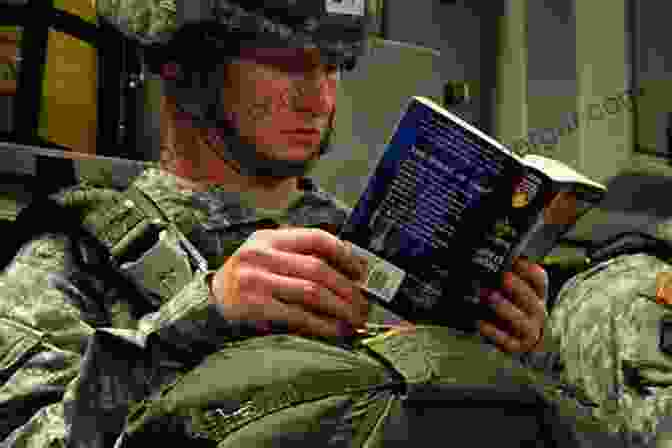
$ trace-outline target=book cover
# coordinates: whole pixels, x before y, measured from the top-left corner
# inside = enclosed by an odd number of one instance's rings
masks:
[[[369,273],[361,287],[369,296],[400,316],[410,321],[445,324],[472,330],[476,320],[491,317],[491,309],[480,303],[478,296],[479,287],[499,287],[502,272],[509,267],[513,256],[523,253],[526,246],[544,226],[544,212],[562,190],[571,193],[580,185],[598,193],[604,189],[565,166],[546,166],[543,161],[522,159],[482,132],[425,98],[413,97],[398,123],[383,155],[373,173],[365,190],[341,232],[340,238],[352,242],[358,254],[368,259]]]

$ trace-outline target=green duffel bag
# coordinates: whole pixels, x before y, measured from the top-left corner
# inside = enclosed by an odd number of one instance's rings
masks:
[[[115,448],[145,447],[162,439],[185,446],[254,447],[302,446],[377,447],[406,446],[412,442],[422,446],[570,447],[583,446],[621,446],[591,415],[590,409],[568,393],[566,388],[549,377],[524,367],[510,356],[483,344],[479,337],[446,328],[428,326],[392,331],[361,339],[348,346],[289,335],[254,337],[230,344],[206,358],[197,366],[163,387],[159,393],[131,407],[122,436],[116,441]]]

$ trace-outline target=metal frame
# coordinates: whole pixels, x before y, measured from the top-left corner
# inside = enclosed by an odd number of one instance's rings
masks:
[[[628,88],[632,93],[639,85],[639,59],[638,44],[639,46],[638,35],[639,31],[638,27],[637,0],[626,0],[626,21],[625,25],[627,40],[627,52],[626,59],[629,63],[628,84]],[[639,131],[638,126],[639,108],[638,101],[632,101],[632,145],[634,153],[639,153],[646,154],[658,157],[662,157],[662,153],[639,146]]]
[[[638,12],[638,7],[637,0],[626,0],[626,35],[628,39],[627,46],[627,60],[629,64],[629,71],[628,88],[630,92],[637,92],[640,88],[639,40],[638,39],[641,24]],[[632,101],[632,146],[634,154],[640,154],[656,158],[662,161],[665,161],[667,165],[672,166],[672,136],[670,133],[672,126],[672,119],[668,119],[667,129],[668,135],[668,145],[667,152],[653,148],[642,146],[639,143],[639,124],[640,103],[637,101]]]
[[[135,121],[128,121],[126,117],[134,118],[135,99],[136,89],[121,87],[130,85],[126,79],[127,69],[139,70],[137,46],[110,25],[101,20],[99,25],[92,24],[76,16],[54,7],[53,0],[28,0],[25,5],[0,5],[0,25],[20,26],[23,30],[19,44],[22,59],[21,68],[18,74],[16,96],[20,101],[13,101],[13,115],[14,129],[9,135],[0,133],[0,140],[38,146],[61,147],[39,137],[37,132],[41,107],[42,83],[46,58],[48,35],[50,29],[64,33],[86,42],[98,50],[98,121],[96,154],[105,155],[119,155],[119,148],[123,147],[126,152],[123,156],[132,157],[133,141],[136,130]],[[125,137],[121,135],[120,128],[125,129]]]
[[[0,5],[0,25],[18,26],[22,28],[21,38],[18,44],[21,54],[21,68],[18,74],[12,113],[13,130],[9,133],[0,133],[0,140],[20,144],[70,150],[38,136],[39,119],[42,105],[42,90],[49,30],[59,31],[86,42],[98,50],[98,92],[97,111],[98,117],[96,154],[136,158],[134,140],[136,132],[135,113],[137,89],[128,87],[128,70],[139,70],[137,46],[110,25],[101,20],[99,25],[93,24],[67,12],[55,8],[52,0],[29,0],[23,5]],[[37,174],[48,173],[53,182],[33,182],[31,186],[37,194],[45,194],[72,183],[75,178],[74,167],[71,161],[37,157]],[[124,135],[119,131],[124,128]]]

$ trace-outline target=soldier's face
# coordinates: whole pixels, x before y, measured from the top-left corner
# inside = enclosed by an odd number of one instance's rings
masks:
[[[255,144],[259,155],[270,159],[293,160],[307,160],[318,156],[320,143],[327,133],[332,115],[335,110],[336,94],[339,73],[336,66],[321,63],[318,51],[285,49],[255,49],[242,52],[242,56],[229,66],[228,78],[223,91],[226,114],[238,130],[242,138]]]

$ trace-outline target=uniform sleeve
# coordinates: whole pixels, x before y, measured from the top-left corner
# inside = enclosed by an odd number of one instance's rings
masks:
[[[0,302],[0,439],[8,446],[35,446],[60,445],[65,434],[62,409],[62,401],[67,387],[78,374],[82,351],[93,328],[82,319],[78,307],[61,291],[51,285],[52,274],[64,270],[70,259],[68,238],[50,236],[33,241],[25,246],[0,276],[0,288],[2,295]]]
[[[255,335],[256,331],[252,325],[228,321],[218,307],[210,302],[210,278],[216,271],[198,272],[192,280],[178,293],[170,300],[161,306],[159,310],[142,318],[138,327],[138,334],[150,344],[155,343],[171,351],[174,358],[186,363],[195,362],[218,350],[231,341]]]
[[[0,285],[4,294],[0,306],[0,438],[2,447],[63,446],[68,438],[88,441],[84,446],[105,446],[118,434],[130,403],[142,398],[177,372],[188,368],[233,339],[254,335],[254,328],[242,324],[230,324],[209,301],[209,279],[213,272],[199,273],[176,294],[151,313],[141,306],[135,309],[133,303],[143,303],[136,289],[124,285],[124,281],[96,258],[91,250],[82,255],[82,247],[67,236],[51,235],[34,240],[25,246],[0,277]],[[103,427],[87,420],[87,416],[98,415]],[[95,433],[87,429],[97,427]]]

